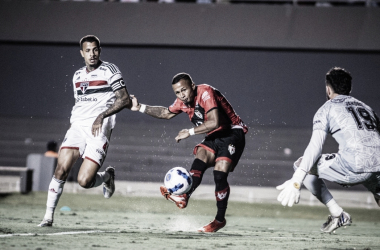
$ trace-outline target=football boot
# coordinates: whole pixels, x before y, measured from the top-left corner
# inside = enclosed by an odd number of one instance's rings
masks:
[[[198,229],[198,232],[204,232],[209,233],[216,232],[222,228],[226,225],[226,220],[225,220],[222,222],[220,222],[215,219],[208,224]]]
[[[344,210],[338,217],[334,217],[331,215],[329,215],[327,221],[322,225],[321,230],[321,231],[326,233],[330,233],[339,228],[343,226],[350,226],[352,222],[351,216],[347,213]]]
[[[104,197],[108,199],[109,198],[112,196],[115,191],[115,185],[114,181],[115,177],[115,168],[110,166],[106,168],[105,172],[108,172],[110,176],[109,180],[108,181],[103,183],[103,191]]]
[[[161,193],[166,199],[171,201],[175,203],[176,204],[178,208],[182,209],[186,208],[187,204],[188,204],[189,196],[186,194],[178,195],[174,195],[168,192],[167,188],[165,186],[161,186],[160,189]]]

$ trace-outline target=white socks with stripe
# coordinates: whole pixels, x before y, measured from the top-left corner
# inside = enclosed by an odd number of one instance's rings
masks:
[[[44,218],[44,219],[53,220],[54,212],[60,197],[63,191],[63,187],[66,181],[62,181],[57,179],[53,177],[50,183],[48,191],[48,196],[46,206],[46,212]]]

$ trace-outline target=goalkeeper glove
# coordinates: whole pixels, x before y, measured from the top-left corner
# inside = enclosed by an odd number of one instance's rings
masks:
[[[300,192],[301,186],[303,181],[306,176],[306,172],[302,169],[298,168],[295,172],[292,178],[281,185],[277,186],[276,189],[281,191],[277,198],[278,201],[284,206],[288,205],[290,207],[294,206],[292,205],[294,204],[298,204],[300,199]]]

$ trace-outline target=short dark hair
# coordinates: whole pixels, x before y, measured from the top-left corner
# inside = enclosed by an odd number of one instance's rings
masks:
[[[84,42],[95,42],[98,48],[100,48],[100,40],[94,35],[88,35],[84,36],[82,39],[81,37],[80,44],[80,48],[82,51],[82,46]]]
[[[352,82],[351,84],[352,77],[350,73],[346,70],[343,68],[338,67],[334,67],[328,71],[326,75],[326,84],[330,85],[334,91],[334,92],[338,94],[349,95],[351,91],[352,87]]]
[[[56,142],[53,140],[52,140],[48,142],[47,145],[47,149],[48,151],[52,151],[56,152],[57,150],[57,142]]]
[[[173,85],[179,82],[179,81],[183,79],[187,81],[188,81],[189,84],[192,84],[193,82],[193,81],[190,75],[187,73],[181,72],[183,73],[179,73],[174,76],[172,80],[172,85]]]

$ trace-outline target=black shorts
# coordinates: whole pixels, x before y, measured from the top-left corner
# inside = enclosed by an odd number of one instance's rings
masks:
[[[215,132],[210,135],[206,136],[204,140],[201,143],[196,145],[194,149],[194,155],[196,155],[198,147],[202,147],[208,151],[215,154],[215,162],[221,160],[225,160],[231,163],[231,167],[230,172],[234,172],[233,171],[236,165],[237,165],[244,150],[245,144],[245,135],[243,129],[233,129],[225,131],[219,131]]]

